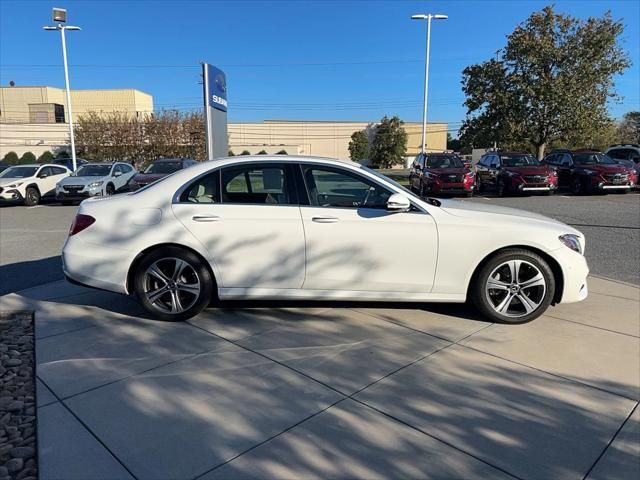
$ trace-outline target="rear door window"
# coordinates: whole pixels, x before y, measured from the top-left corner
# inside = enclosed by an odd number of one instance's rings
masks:
[[[275,164],[249,164],[227,167],[222,169],[221,178],[221,195],[222,203],[233,204],[256,204],[279,205],[290,205],[297,204],[292,170],[290,165]]]

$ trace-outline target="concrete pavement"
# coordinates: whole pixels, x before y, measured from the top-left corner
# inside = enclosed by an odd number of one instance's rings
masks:
[[[280,304],[210,309],[187,323],[173,324],[145,319],[136,303],[125,297],[55,282],[1,297],[0,309],[35,309],[40,479],[71,479],[358,478],[636,478],[640,473],[640,288],[591,277],[591,296],[584,303],[558,306],[528,325],[508,326],[486,323],[465,306],[437,305],[316,304],[310,307]]]

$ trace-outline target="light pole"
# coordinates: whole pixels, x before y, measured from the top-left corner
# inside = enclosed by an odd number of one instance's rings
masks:
[[[421,152],[424,157],[425,154],[426,144],[427,109],[428,91],[429,70],[430,52],[430,39],[431,21],[432,19],[439,20],[446,20],[449,16],[441,14],[419,14],[411,16],[411,20],[427,20],[426,45],[425,62],[424,91],[423,114],[422,139]]]
[[[65,30],[81,30],[79,26],[64,25],[66,22],[66,9],[53,8],[53,21],[58,23],[56,26],[44,26],[43,29],[48,31],[57,30],[61,31],[61,36],[64,68],[66,91],[66,104],[68,115],[72,162],[73,171],[75,171],[77,166],[76,159],[76,154],[74,136],[70,89],[68,69],[66,45]]]

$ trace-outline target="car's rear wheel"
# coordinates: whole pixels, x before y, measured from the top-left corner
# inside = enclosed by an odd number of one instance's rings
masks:
[[[134,274],[134,291],[140,303],[153,317],[167,321],[181,321],[195,316],[208,306],[213,295],[214,282],[210,272],[199,257],[190,251],[177,247],[165,247],[147,254],[138,264]]]
[[[28,187],[25,192],[25,196],[24,203],[27,206],[35,206],[39,204],[41,198],[39,190],[35,187]]]
[[[475,276],[474,282],[470,290],[471,300],[482,314],[495,322],[516,324],[529,322],[543,314],[551,303],[555,292],[555,278],[549,265],[541,256],[531,251],[519,249],[510,249],[501,252],[490,259]]]

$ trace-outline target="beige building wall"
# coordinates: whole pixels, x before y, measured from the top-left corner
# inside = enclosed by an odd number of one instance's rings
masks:
[[[283,148],[293,154],[284,145],[297,146],[298,154],[345,159],[349,159],[348,147],[351,135],[355,132],[375,125],[370,122],[281,121],[267,120],[261,123],[232,123],[228,124],[229,142],[229,149],[237,154],[244,150],[248,150],[253,153],[263,149],[270,153],[277,151]],[[442,151],[446,149],[447,123],[429,123],[427,127],[427,151]],[[421,150],[422,124],[418,122],[408,122],[403,126],[408,135],[407,150],[407,158],[414,158]]]
[[[71,103],[74,122],[80,116],[90,111],[109,113],[116,111],[138,116],[153,113],[153,96],[134,89],[106,89],[102,90],[71,90]],[[43,86],[45,87],[0,87],[0,123],[27,123],[31,121],[29,105],[44,104],[58,104],[63,106],[65,113],[65,121],[69,121],[66,111],[66,95],[64,89]]]

